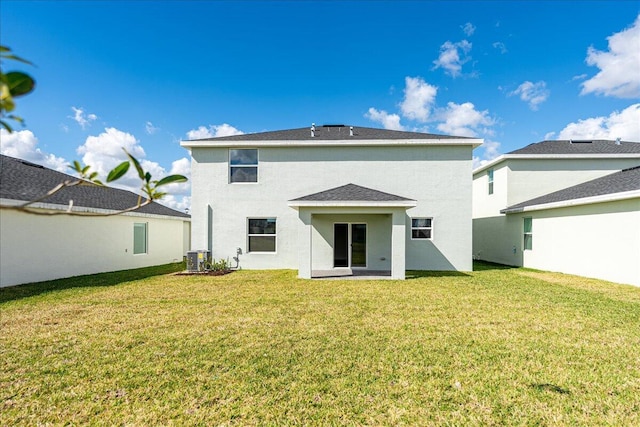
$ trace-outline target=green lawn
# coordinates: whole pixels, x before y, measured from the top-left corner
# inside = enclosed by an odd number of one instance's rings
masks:
[[[0,290],[0,425],[273,425],[614,425],[640,425],[640,289],[572,276],[478,264],[474,273],[414,273],[405,281],[299,281],[294,271],[242,271],[219,277],[155,275],[180,268],[175,266],[79,278]]]

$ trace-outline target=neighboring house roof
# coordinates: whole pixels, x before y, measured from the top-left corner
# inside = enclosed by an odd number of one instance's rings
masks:
[[[550,208],[617,200],[628,198],[640,197],[640,166],[636,166],[602,177],[554,192],[514,205],[502,210],[501,213],[512,213],[521,212],[527,210],[533,210],[546,209]]]
[[[280,146],[305,145],[319,146],[324,145],[380,145],[392,143],[397,144],[414,144],[469,145],[477,146],[482,144],[482,139],[444,135],[383,129],[342,125],[326,125],[322,126],[315,126],[313,132],[310,127],[294,129],[263,132],[189,140],[180,142],[183,147],[234,146]]]
[[[511,155],[542,154],[618,154],[633,153],[640,154],[640,143],[635,142],[621,141],[617,145],[616,141],[608,140],[546,140],[544,141],[530,144],[522,148],[506,153]]]
[[[530,144],[524,147],[500,156],[477,168],[473,171],[474,175],[487,169],[492,167],[501,162],[508,159],[548,159],[571,158],[640,158],[640,142],[620,141],[619,144],[613,140],[547,140]]]
[[[78,178],[27,161],[6,156],[0,154],[0,199],[20,201],[29,201],[38,199],[58,185],[66,181],[77,181]],[[128,191],[109,187],[102,187],[86,181],[86,184],[65,188],[51,196],[41,201],[41,203],[52,205],[69,205],[69,200],[73,200],[73,206],[77,207],[115,211],[126,209],[136,205],[138,201],[138,195]],[[142,207],[134,212],[145,214],[190,218],[190,215],[172,209],[155,202]]]
[[[352,183],[345,185],[297,198],[289,201],[289,206],[317,206],[338,204],[339,205],[347,204],[368,205],[376,205],[378,204],[388,206],[394,205],[403,206],[416,206],[415,200],[392,194],[356,185]]]

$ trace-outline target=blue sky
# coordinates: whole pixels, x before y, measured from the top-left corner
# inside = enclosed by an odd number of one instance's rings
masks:
[[[19,69],[29,72],[38,82],[34,93],[19,100],[17,113],[26,118],[26,127],[11,135],[2,132],[2,152],[61,169],[74,158],[91,164],[103,173],[122,160],[122,145],[140,157],[155,176],[173,172],[188,174],[188,152],[179,146],[180,139],[340,123],[485,138],[485,146],[474,150],[476,164],[544,138],[612,138],[640,141],[640,3],[636,1],[535,2],[483,1],[312,2],[204,1],[3,1],[0,5],[0,42],[36,64],[35,68],[5,61],[2,70]],[[189,185],[176,186],[167,204],[181,209],[189,205]],[[134,179],[124,180],[122,186],[133,185]]]

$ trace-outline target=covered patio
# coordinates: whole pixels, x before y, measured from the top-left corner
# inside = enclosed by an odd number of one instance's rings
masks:
[[[405,269],[406,209],[417,205],[415,200],[351,184],[343,186],[291,200],[287,205],[298,210],[300,220],[305,224],[298,235],[299,261],[299,278],[326,277],[360,277],[364,275],[397,279],[405,279]]]

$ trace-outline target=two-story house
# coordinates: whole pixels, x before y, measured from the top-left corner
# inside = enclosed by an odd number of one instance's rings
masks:
[[[239,267],[246,269],[297,269],[301,278],[310,278],[321,274],[359,271],[388,272],[392,278],[404,279],[406,269],[472,271],[471,208],[472,149],[483,142],[478,139],[339,125],[304,128],[184,141],[180,145],[189,149],[192,157],[192,249],[210,249],[214,258],[232,259],[237,256]]]
[[[640,143],[634,142],[597,140],[587,141],[566,140],[535,143],[501,156],[473,171],[473,252],[475,258],[498,263],[575,274],[618,282],[640,285],[640,171],[635,167],[640,166]]]

